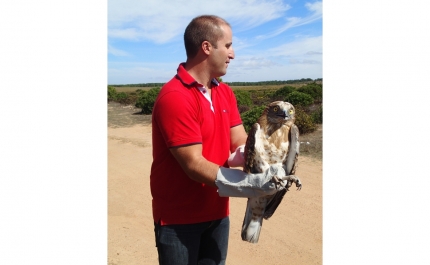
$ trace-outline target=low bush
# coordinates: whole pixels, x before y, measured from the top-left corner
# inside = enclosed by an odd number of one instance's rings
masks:
[[[117,98],[118,93],[117,92],[115,88],[116,87],[108,86],[108,101],[115,101]]]
[[[312,83],[311,83],[297,89],[298,93],[299,92],[305,93],[311,96],[315,101],[320,102],[322,101],[323,92],[322,91],[322,84]]]
[[[315,131],[317,127],[313,121],[310,115],[309,115],[302,109],[300,107],[296,107],[296,115],[295,113],[296,118],[295,123],[299,130],[300,134],[304,134],[309,133]]]
[[[323,123],[322,119],[323,121],[323,109],[321,104],[315,111],[311,112],[311,114],[310,115],[314,123],[318,124],[322,124]]]
[[[266,107],[267,106],[258,106],[260,107],[255,107],[250,110],[245,112],[241,114],[241,118],[243,123],[244,128],[245,126],[245,131],[248,133],[254,123],[256,123],[258,119],[259,118]]]
[[[249,107],[252,106],[252,102],[250,93],[248,91],[242,90],[234,90],[234,92],[237,102],[237,106],[239,110],[240,113],[249,110]]]
[[[277,90],[273,93],[271,97],[272,101],[282,101],[292,92],[297,90],[294,87],[290,86],[285,86]]]
[[[150,90],[146,91],[138,91],[139,95],[135,104],[136,107],[142,109],[141,113],[144,114],[151,114],[152,112],[155,101],[161,89],[160,87],[155,87],[157,88],[151,88]]]
[[[130,102],[128,94],[124,92],[121,92],[117,94],[115,101],[120,103],[123,104],[128,104]]]
[[[296,107],[297,106],[307,106],[313,103],[314,102],[313,98],[309,95],[308,94],[296,91],[292,91],[294,92],[289,93],[285,99],[283,100],[292,104]]]

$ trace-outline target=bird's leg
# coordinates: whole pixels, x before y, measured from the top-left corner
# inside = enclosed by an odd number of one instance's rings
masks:
[[[281,180],[287,181],[287,183],[286,188],[283,184],[282,186],[284,186],[288,191],[288,189],[292,184],[294,182],[296,184],[297,190],[301,190],[302,186],[302,185],[299,178],[297,176],[293,175],[286,175],[288,176],[283,176],[279,178],[277,178],[277,181],[283,181]]]
[[[277,188],[280,186],[281,186],[286,189],[288,190],[288,186],[287,188],[288,183],[287,181],[287,184],[284,184],[284,182],[282,178],[282,177],[279,177],[275,175],[274,177],[273,175],[272,182],[274,182]],[[284,177],[286,176],[282,176]]]

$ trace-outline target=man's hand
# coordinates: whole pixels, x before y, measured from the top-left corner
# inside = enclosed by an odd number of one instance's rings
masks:
[[[228,165],[231,167],[244,167],[245,160],[244,159],[244,153],[245,145],[238,146],[234,153],[231,154],[228,160]]]

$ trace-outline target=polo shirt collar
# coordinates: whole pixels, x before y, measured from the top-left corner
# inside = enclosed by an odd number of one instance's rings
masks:
[[[185,63],[181,63],[178,68],[177,71],[177,76],[180,80],[183,83],[189,87],[192,87],[197,85],[202,86],[202,85],[197,82],[186,70],[184,67],[185,65]],[[214,78],[210,81],[216,86],[220,85],[219,84],[218,80],[215,78]]]

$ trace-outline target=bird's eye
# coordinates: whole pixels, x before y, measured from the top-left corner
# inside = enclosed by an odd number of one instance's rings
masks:
[[[278,111],[278,107],[274,107],[273,109],[276,113]]]
[[[293,114],[294,112],[294,110],[290,109],[289,112],[289,114]]]

